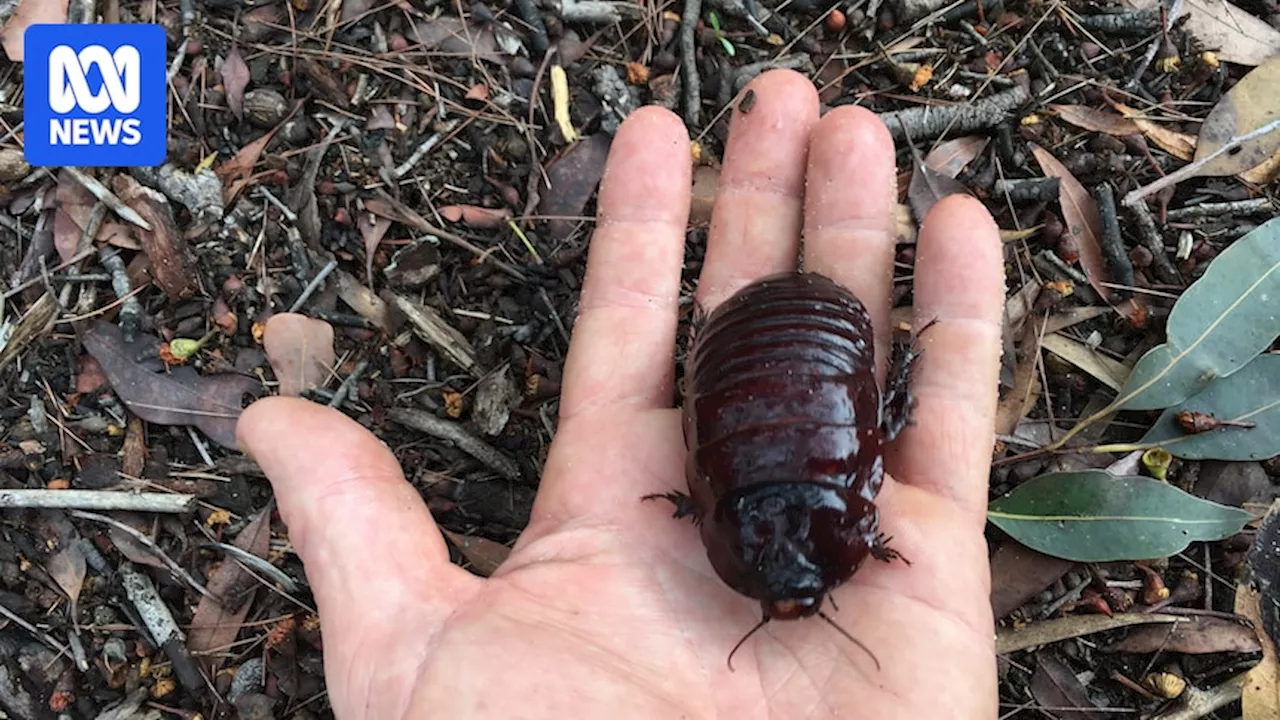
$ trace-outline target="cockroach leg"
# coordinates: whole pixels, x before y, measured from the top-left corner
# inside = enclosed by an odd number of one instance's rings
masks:
[[[927,324],[918,332],[910,343],[899,344],[895,347],[894,358],[889,371],[887,385],[884,395],[882,428],[886,442],[891,442],[907,427],[913,424],[912,414],[915,406],[915,399],[909,390],[916,359],[924,352],[917,348],[915,342],[922,333],[938,321],[935,319]]]
[[[871,544],[870,548],[872,556],[880,561],[889,562],[895,559],[899,559],[907,565],[912,565],[908,559],[895,549],[888,547],[893,538],[887,537],[883,534],[879,534]]]
[[[695,525],[700,524],[700,519],[696,505],[689,495],[675,491],[666,493],[655,493],[642,496],[642,501],[658,499],[665,499],[673,504],[676,508],[672,516],[676,519],[691,517]]]

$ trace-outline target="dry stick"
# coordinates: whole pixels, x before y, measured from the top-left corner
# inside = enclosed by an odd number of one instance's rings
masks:
[[[1181,208],[1168,210],[1165,214],[1166,220],[1171,221],[1209,217],[1220,215],[1238,215],[1271,214],[1275,209],[1272,199],[1265,197],[1242,200],[1216,203],[1202,203]]]
[[[119,256],[119,250],[105,244],[101,249],[99,261],[110,274],[112,287],[117,297],[122,300],[118,323],[126,342],[132,342],[141,325],[143,310],[136,296],[132,294],[132,288],[125,264]]]
[[[1275,120],[1246,134],[1234,137],[1217,150],[1203,158],[1187,165],[1170,174],[1166,175],[1147,185],[1129,192],[1122,201],[1123,205],[1130,206],[1140,202],[1146,197],[1194,176],[1206,165],[1221,156],[1248,142],[1280,129],[1280,120]]]
[[[701,0],[686,0],[680,27],[680,43],[684,76],[684,85],[685,119],[690,128],[700,125],[700,80],[696,64],[695,28],[701,12]]]
[[[10,610],[2,604],[0,604],[0,614],[19,625],[57,651],[68,656],[72,656],[70,649],[55,640],[54,638],[40,630]]]
[[[898,121],[906,124],[906,130],[914,140],[936,139],[946,132],[963,133],[988,128],[1004,122],[1009,118],[1011,111],[1031,99],[1029,92],[1020,85],[976,102],[940,108],[931,106],[918,107],[881,114],[880,118],[888,127],[896,142],[906,142],[906,135]]]
[[[126,533],[145,546],[168,566],[173,573],[202,595],[216,601],[221,601],[179,565],[144,534],[132,527],[107,516],[78,510],[71,510],[67,513],[74,517],[91,520],[109,525]]]
[[[72,257],[59,265],[49,269],[49,272],[57,272],[66,269],[87,258],[95,254],[96,250],[92,246],[82,250]],[[6,300],[11,297],[16,295],[27,289],[43,282],[43,278],[39,277],[35,277],[13,287],[0,296],[0,301]]]
[[[1132,287],[1135,282],[1134,272],[1127,250],[1123,244],[1113,189],[1109,183],[1104,182],[1095,187],[1093,195],[1098,206],[1102,226],[1101,245],[1116,283],[1123,286]]]
[[[98,200],[104,203],[121,218],[147,231],[153,231],[152,226],[135,211],[121,200],[97,179],[87,175],[75,167],[67,166],[65,170]]]
[[[337,267],[338,261],[334,259],[328,262],[317,274],[303,290],[296,301],[290,307],[289,312],[296,313],[303,305],[314,293],[327,276]]]
[[[388,411],[388,418],[400,424],[420,431],[439,439],[452,443],[506,478],[514,481],[519,479],[520,473],[519,468],[510,460],[493,447],[470,435],[457,424],[444,421],[427,412],[413,409],[393,408]]]
[[[1146,203],[1136,203],[1128,207],[1137,222],[1138,231],[1143,243],[1152,254],[1153,258],[1153,266],[1156,277],[1163,283],[1176,285],[1181,284],[1182,279],[1170,260],[1164,244],[1164,238],[1156,227],[1154,219],[1149,208]]]
[[[203,680],[195,662],[185,645],[185,637],[167,606],[160,597],[150,578],[134,569],[132,563],[124,562],[120,568],[122,583],[128,597],[133,604],[156,645],[162,648],[173,664],[174,671],[183,687],[190,691],[203,689]]]
[[[144,493],[98,490],[75,490],[13,489],[0,491],[0,508],[76,509],[81,510],[174,513],[187,513],[195,510],[196,496],[187,494],[157,493]]]

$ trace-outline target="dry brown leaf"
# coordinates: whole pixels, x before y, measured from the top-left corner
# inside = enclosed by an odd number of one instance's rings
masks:
[[[1079,262],[1094,290],[1105,300],[1109,300],[1113,295],[1102,283],[1108,279],[1100,243],[1101,227],[1101,217],[1096,202],[1091,195],[1060,161],[1048,151],[1034,143],[1028,143],[1045,176],[1060,178],[1059,199],[1065,225],[1065,232],[1075,240],[1080,253]]]
[[[466,56],[474,55],[485,60],[501,62],[507,58],[500,51],[494,31],[490,25],[468,24],[457,18],[445,14],[433,20],[409,20],[411,34],[428,49]]]
[[[1117,136],[1133,135],[1139,133],[1139,127],[1130,119],[1123,116],[1081,105],[1067,105],[1051,104],[1050,107],[1059,118],[1071,124],[1086,130]]]
[[[1015,367],[1012,387],[999,399],[995,419],[995,434],[1000,435],[1010,435],[1038,400],[1041,388],[1037,371],[1039,355],[1039,335],[1036,331],[1039,323],[1030,322],[1026,325],[1023,333],[1021,349],[1023,357]]]
[[[1280,120],[1280,92],[1275,91],[1280,85],[1280,54],[1249,72],[1226,93],[1205,119],[1201,127],[1196,148],[1195,159],[1199,161],[1218,151],[1234,139]],[[1280,149],[1280,128],[1276,128],[1208,161],[1196,171],[1197,176],[1224,176],[1242,173],[1269,161]]]
[[[693,171],[690,216],[690,223],[696,227],[705,227],[709,225],[718,191],[720,172],[718,167],[706,165],[698,165]]]
[[[488,577],[505,561],[510,552],[510,548],[497,542],[485,538],[473,536],[463,536],[443,528],[440,529],[459,550],[476,573],[483,577]]]
[[[505,226],[511,215],[510,209],[502,208],[488,208],[471,205],[452,205],[439,208],[440,215],[451,222],[460,221],[472,228],[488,229]]]
[[[1119,392],[1130,372],[1129,368],[1117,361],[1102,354],[1075,340],[1054,332],[1043,337],[1043,347],[1068,362]]]
[[[937,146],[926,155],[924,161],[927,166],[940,174],[950,177],[957,177],[967,164],[977,158],[986,147],[990,139],[984,136],[972,135],[959,137],[945,142]]]
[[[154,551],[131,534],[111,526],[108,530],[108,536],[117,550],[129,560],[136,564],[148,566],[163,570],[169,570],[168,564],[157,555]]]
[[[215,174],[222,180],[224,187],[224,207],[231,207],[234,200],[249,182],[254,168],[259,161],[263,151],[280,128],[291,119],[293,112],[279,125],[263,134],[260,138],[244,146],[230,159],[215,168]]]
[[[138,236],[151,265],[151,275],[155,282],[171,299],[180,300],[192,296],[198,289],[199,275],[185,236],[177,226],[169,201],[165,195],[141,184],[128,175],[121,173],[113,177],[113,189],[120,199],[145,219],[151,225],[152,230],[137,229]]]
[[[1242,622],[1216,616],[1197,616],[1169,626],[1146,626],[1135,628],[1127,633],[1125,637],[1114,644],[1104,647],[1104,651],[1142,654],[1154,652],[1196,654],[1231,653],[1252,653],[1261,650],[1260,642],[1254,630]]]
[[[278,382],[280,394],[286,396],[298,396],[307,391],[322,387],[332,372],[336,362],[333,327],[327,322],[296,313],[285,312],[273,315],[266,324],[263,346]]]
[[[78,542],[72,542],[45,560],[45,569],[65,593],[74,608],[81,591],[86,574],[87,566],[82,545]]]
[[[1076,564],[1072,561],[1045,555],[1010,539],[1004,539],[993,554],[990,561],[991,585],[991,604],[997,620],[1004,618],[1055,582]]]
[[[210,577],[208,584],[209,595],[202,596],[192,618],[187,644],[193,655],[202,658],[211,678],[229,655],[221,650],[233,645],[261,587],[261,582],[234,560],[229,558],[223,560]],[[267,558],[270,547],[270,520],[274,505],[268,504],[237,536],[233,544],[240,549],[263,558]],[[225,605],[213,598],[223,598],[229,604]]]
[[[1029,689],[1034,699],[1041,707],[1055,709],[1051,717],[1071,718],[1075,720],[1102,720],[1104,714],[1092,701],[1083,683],[1071,669],[1050,648],[1043,648],[1035,653],[1036,666],[1029,683]]]
[[[227,448],[236,449],[235,427],[242,409],[242,396],[257,395],[261,389],[260,383],[252,377],[235,374],[201,375],[189,366],[172,367],[166,372],[156,356],[159,339],[140,333],[133,343],[125,343],[118,325],[100,320],[81,330],[80,337],[86,349],[95,357],[117,396],[133,412],[148,422],[164,425],[192,425],[200,429],[212,440]]]
[[[1189,161],[1195,156],[1196,138],[1190,135],[1171,130],[1160,123],[1145,117],[1142,112],[1116,101],[1111,101],[1112,106],[1135,124],[1145,136],[1167,152],[1185,161]]]
[[[1280,53],[1280,32],[1262,19],[1225,0],[1183,0],[1178,18],[1170,18],[1171,23],[1179,21],[1183,17],[1191,15],[1181,26],[1184,31],[1198,39],[1203,46],[1214,51],[1220,60],[1247,66],[1257,66]],[[1130,6],[1139,9],[1155,6],[1160,0],[1126,0]]]
[[[373,259],[381,241],[391,226],[391,220],[376,216],[368,212],[359,212],[357,218],[357,226],[363,242],[366,258],[366,277],[373,278]]]
[[[238,120],[243,118],[244,93],[251,79],[250,71],[237,46],[233,45],[223,63],[221,72],[227,103],[229,107]]]
[[[61,24],[67,22],[68,0],[23,0],[9,17],[0,33],[0,41],[3,45],[8,59],[12,62],[24,62],[24,33],[29,26],[36,24]]]
[[[604,171],[612,138],[606,133],[596,133],[584,138],[545,168],[551,185],[542,194],[538,209],[540,214],[557,218],[572,218],[581,216],[588,201],[596,190]],[[547,224],[548,234],[559,239],[570,232],[579,224],[571,219],[550,219]]]

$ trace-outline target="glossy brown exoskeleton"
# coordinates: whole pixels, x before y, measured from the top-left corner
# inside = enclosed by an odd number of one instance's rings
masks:
[[[886,561],[901,557],[878,531],[879,515],[875,502],[885,475],[881,448],[908,424],[912,402],[907,390],[914,351],[900,353],[883,395],[876,381],[872,322],[864,306],[849,290],[816,273],[791,272],[767,277],[739,291],[708,316],[695,316],[693,339],[687,356],[683,415],[688,493],[673,492],[645,498],[664,497],[676,505],[675,517],[693,517],[716,573],[736,592],[761,602],[764,622],[822,615],[821,606],[831,591],[849,579],[869,556]]]

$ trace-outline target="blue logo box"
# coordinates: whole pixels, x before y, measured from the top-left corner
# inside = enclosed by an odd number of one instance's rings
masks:
[[[157,24],[47,24],[28,26],[24,36],[24,122],[25,158],[32,166],[154,166],[164,163],[167,151],[167,125],[166,32]]]

